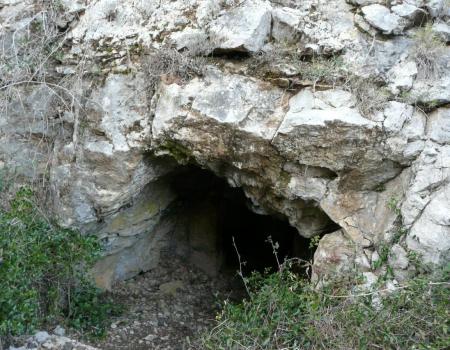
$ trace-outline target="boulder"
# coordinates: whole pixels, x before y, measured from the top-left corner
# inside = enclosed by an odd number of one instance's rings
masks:
[[[430,139],[440,144],[450,144],[450,108],[439,108],[433,112],[428,116],[427,133]]]
[[[234,7],[230,10],[223,13],[216,19],[209,23],[208,28],[208,33],[214,42],[218,43],[215,50],[242,52],[259,52],[269,38],[271,27],[271,7],[264,1],[253,0],[244,2],[239,6]]]
[[[407,3],[401,3],[403,4],[396,5],[391,7],[391,12],[407,20],[410,26],[411,25],[415,23],[425,17],[426,13],[424,11],[417,7]]]
[[[386,7],[382,5],[376,4],[366,6],[362,7],[361,10],[365,20],[371,25],[379,30],[384,34],[401,34],[405,28],[405,24],[400,16],[392,12]]]
[[[274,40],[285,44],[296,43],[300,39],[301,33],[299,30],[299,28],[303,13],[299,9],[283,8],[276,8],[272,10],[272,30],[271,34]]]
[[[394,244],[390,249],[390,251],[388,259],[389,266],[394,269],[399,269],[404,270],[408,267],[409,263],[409,260],[407,256],[407,253],[403,247],[402,247],[398,244]]]
[[[448,0],[425,0],[425,7],[428,11],[432,17],[441,17],[450,16],[450,7],[447,1]]]
[[[450,41],[450,25],[444,22],[434,22],[432,26],[432,31],[438,35],[441,39],[447,43],[449,43]]]
[[[409,91],[412,87],[416,76],[418,72],[416,63],[413,61],[406,62],[402,62],[393,67],[388,73],[389,89],[394,94],[398,94],[403,91]]]
[[[448,197],[450,194],[450,186],[448,185],[438,191],[438,192],[428,195],[427,202],[421,212],[417,221],[412,226],[407,236],[407,241],[408,248],[417,253],[424,263],[441,264],[448,262],[450,254],[450,220],[448,214],[450,207]]]
[[[337,231],[326,235],[321,239],[317,248],[314,254],[312,274],[311,278],[312,282],[319,286],[327,283],[327,280],[331,280],[351,272],[352,268],[351,266],[358,265],[358,258],[361,258],[361,254],[363,254],[342,231]],[[365,270],[367,266],[362,269]]]

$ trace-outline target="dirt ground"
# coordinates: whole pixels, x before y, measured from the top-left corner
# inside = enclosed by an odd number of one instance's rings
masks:
[[[126,309],[122,315],[114,320],[104,340],[86,343],[105,350],[121,349],[138,350],[168,349],[172,350],[185,349],[202,349],[200,338],[203,333],[209,331],[215,324],[215,317],[221,301],[227,299],[238,300],[245,295],[240,281],[232,272],[211,278],[196,267],[190,266],[180,259],[167,259],[156,269],[119,284],[114,288],[113,295],[114,300],[125,305]]]

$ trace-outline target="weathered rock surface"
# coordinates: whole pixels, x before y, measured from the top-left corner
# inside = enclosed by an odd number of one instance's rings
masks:
[[[51,335],[44,331],[38,331],[33,337],[29,338],[26,345],[19,347],[10,346],[9,350],[23,350],[27,349],[36,350],[40,349],[61,350],[73,349],[82,350],[98,350],[98,348],[85,344],[79,342],[73,339],[63,336],[65,335],[51,334]]]
[[[449,143],[450,61],[447,46],[439,60],[440,74],[433,79],[425,78],[415,55],[416,45],[414,34],[424,17],[435,21],[432,29],[448,42],[448,9],[444,0],[387,2],[374,0],[286,1],[137,1],[63,1],[68,15],[59,27],[67,29],[56,68],[47,73],[55,79],[64,77],[64,89],[73,97],[67,101],[61,89],[49,84],[18,84],[6,99],[6,85],[0,91],[3,103],[0,112],[0,167],[17,172],[17,178],[49,183],[53,211],[61,224],[98,234],[108,254],[95,268],[97,282],[104,287],[155,267],[175,228],[171,209],[178,199],[167,178],[179,165],[189,162],[226,179],[231,186],[242,188],[257,213],[283,216],[305,237],[327,234],[321,240],[315,258],[315,276],[357,265],[365,273],[380,273],[374,266],[380,245],[390,242],[402,224],[407,231],[395,247],[389,263],[401,274],[408,270],[404,252],[419,252],[425,261],[436,264],[448,261],[450,248],[449,196],[450,162]],[[329,55],[340,55],[343,71],[350,76],[364,77],[389,91],[374,113],[362,113],[361,97],[344,78],[332,84],[304,82],[303,71],[285,74],[279,69],[264,77],[251,69],[252,55],[281,44],[301,58],[308,56],[326,60]],[[163,76],[154,92],[148,85],[149,75],[145,60],[170,46],[193,53],[212,53],[202,76],[177,77],[174,69]],[[1,38],[6,42],[32,20],[32,1],[4,1],[0,1]],[[338,74],[319,64],[311,74]],[[396,209],[389,209],[386,204],[396,202]]]
[[[388,8],[382,5],[376,4],[365,6],[361,9],[365,19],[369,24],[378,29],[384,34],[400,34],[403,30],[405,26],[403,22],[401,17],[395,13],[391,12]]]
[[[237,6],[226,12],[213,21],[208,24],[208,32],[211,36],[213,41],[217,43],[217,49],[226,50],[256,52],[260,50],[269,38],[271,23],[271,18],[270,7],[266,1],[256,1],[252,0],[246,2],[239,6]]]

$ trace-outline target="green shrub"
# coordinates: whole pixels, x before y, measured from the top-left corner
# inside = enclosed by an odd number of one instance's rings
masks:
[[[63,322],[89,334],[101,335],[104,331],[110,313],[118,311],[96,288],[89,278],[87,271],[100,255],[100,246],[94,237],[82,235],[72,230],[59,228],[51,223],[39,210],[33,202],[33,192],[27,188],[22,188],[16,193],[7,210],[0,209],[0,338],[29,333],[38,328],[46,325]]]
[[[350,287],[355,281],[343,280],[331,282],[321,290],[316,289],[307,281],[292,273],[289,267],[273,274],[262,274],[254,273],[247,281],[250,292],[249,298],[240,304],[224,303],[222,311],[217,317],[217,326],[208,334],[203,337],[204,346],[209,349],[442,349],[450,347],[449,321],[450,317],[449,304],[450,299],[449,284],[441,280],[449,281],[449,269],[435,276],[418,276],[395,291],[380,298],[380,293],[358,291]]]

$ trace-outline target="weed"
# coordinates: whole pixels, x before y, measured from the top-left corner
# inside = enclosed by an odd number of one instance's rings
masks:
[[[387,207],[397,215],[401,215],[401,212],[400,203],[399,199],[395,197],[391,197],[388,202],[387,205]]]
[[[380,193],[385,191],[386,189],[385,184],[378,184],[374,189],[375,192],[379,192]]]
[[[209,349],[338,349],[445,349],[450,345],[448,323],[450,308],[449,268],[441,270],[435,275],[418,275],[406,284],[398,287],[396,291],[386,294],[386,290],[359,292],[352,287],[357,280],[336,280],[319,290],[303,279],[291,272],[291,268],[287,265],[276,273],[268,274],[253,273],[248,282],[251,298],[238,304],[225,302],[217,318],[217,326],[202,338],[204,346]]]
[[[337,56],[328,57],[316,56],[307,59],[303,57],[294,49],[282,44],[278,44],[271,49],[266,51],[254,54],[250,63],[250,71],[255,74],[269,76],[283,75],[283,72],[289,71],[294,75],[305,81],[309,81],[314,85],[320,82],[332,85],[336,84],[343,76],[343,63],[341,58]]]
[[[320,240],[321,237],[319,236],[315,236],[310,239],[309,247],[310,249],[314,249],[318,247]]]
[[[2,284],[0,291],[0,338],[30,333],[37,328],[50,324],[65,322],[69,325],[89,334],[102,336],[110,315],[119,310],[94,285],[88,276],[88,271],[100,254],[100,246],[95,237],[86,236],[72,230],[59,228],[51,223],[40,211],[35,204],[33,193],[29,188],[21,188],[11,202],[9,210],[0,210],[0,250],[1,254],[0,277]]]

